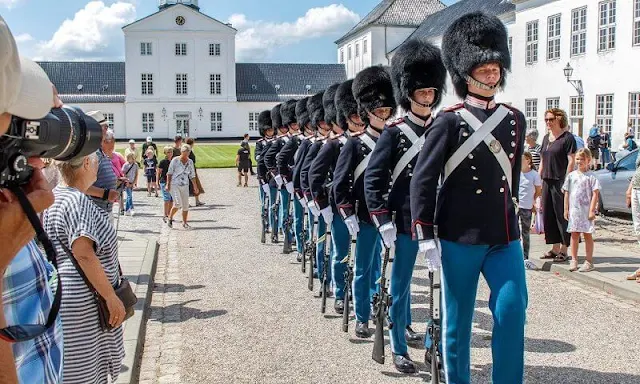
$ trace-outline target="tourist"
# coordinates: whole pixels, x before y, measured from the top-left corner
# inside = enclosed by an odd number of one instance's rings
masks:
[[[117,176],[113,169],[111,160],[106,154],[101,147],[96,151],[99,161],[99,167],[96,181],[92,186],[88,188],[86,192],[97,206],[112,216],[112,210],[113,204],[118,198],[119,194],[117,190]],[[108,122],[101,111],[91,111],[86,114],[92,117],[101,125],[103,138],[107,134],[108,126]],[[113,223],[113,216],[110,221]]]
[[[130,141],[129,139],[129,146],[125,149],[124,154],[125,158],[130,154],[134,155],[135,162],[140,166],[141,158],[141,154],[140,149],[136,147],[136,143],[135,140],[131,139]]]
[[[182,136],[180,135],[176,135],[174,138],[173,157],[173,158],[178,157],[179,157],[181,153],[182,141]]]
[[[242,177],[244,177],[244,187],[248,187],[248,177],[250,165],[250,155],[249,144],[244,141],[241,144],[241,148],[237,152],[236,161],[236,165],[238,172],[238,180],[237,187],[241,186]]]
[[[532,223],[532,216],[536,211],[535,202],[542,192],[542,182],[533,162],[533,155],[529,152],[524,152],[522,162],[520,183],[519,188],[519,202],[518,217],[520,222],[521,234],[526,269],[537,269],[534,263],[529,260],[530,240],[530,234]]]
[[[144,167],[144,171],[146,178],[147,182],[147,186],[148,196],[150,197],[154,191],[156,197],[158,197],[156,182],[156,171],[158,163],[155,153],[153,148],[149,147],[145,152]]]
[[[158,165],[157,172],[157,177],[161,191],[163,199],[164,206],[163,213],[163,221],[166,223],[170,214],[173,203],[172,197],[170,191],[166,187],[167,174],[169,167],[171,161],[173,157],[173,148],[170,146],[165,146],[163,150],[165,157]]]
[[[195,172],[194,186],[195,184],[198,188],[197,187],[197,193],[191,184],[189,190],[189,195],[195,197],[195,204],[198,208],[198,206],[204,206],[205,204],[200,201],[199,195],[204,193],[204,190],[198,176],[196,162],[196,156],[194,152],[193,148],[195,144],[195,140],[192,138],[187,138],[186,144],[190,146],[191,150],[189,155],[189,159],[191,159],[193,163]]]
[[[126,196],[125,209],[125,214],[127,215],[134,216],[133,189],[137,187],[138,171],[138,167],[133,153],[129,153],[127,156],[127,163],[123,164],[122,172],[125,178],[127,179],[125,189]]]
[[[633,224],[634,234],[639,244],[640,244],[640,156],[638,156],[636,162],[636,166],[634,174],[629,184],[626,194],[626,203],[628,208],[631,208]],[[636,271],[626,276],[627,280],[634,280],[640,284],[640,266]]]
[[[167,188],[171,193],[173,200],[173,207],[169,215],[168,225],[171,229],[173,226],[173,218],[179,209],[182,209],[183,229],[191,229],[190,225],[187,223],[189,206],[189,184],[193,185],[194,192],[199,192],[195,180],[195,168],[193,162],[189,157],[192,148],[187,144],[183,144],[181,148],[181,155],[173,158],[170,163],[167,173]]]
[[[539,135],[538,130],[534,128],[531,128],[526,131],[525,142],[525,150],[531,154],[533,160],[533,164],[536,170],[539,168],[541,159],[540,155],[541,149],[541,145],[537,143]]]
[[[152,148],[154,152],[154,158],[157,158],[158,150],[156,143],[154,143],[152,137],[148,135],[145,142],[142,147],[142,153],[146,154],[148,149]]]

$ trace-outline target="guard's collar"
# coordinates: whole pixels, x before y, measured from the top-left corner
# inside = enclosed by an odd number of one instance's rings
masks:
[[[432,121],[432,117],[430,116],[425,120],[417,115],[410,111],[407,115],[408,120],[409,120],[413,123],[421,127],[425,127],[429,125]]]
[[[480,95],[469,93],[464,100],[465,104],[478,108],[483,109],[492,109],[496,107],[496,103],[495,102],[494,97],[485,97]]]
[[[375,129],[371,126],[367,126],[367,127],[365,130],[366,133],[370,134],[370,135],[375,137],[378,138],[380,137],[380,132]]]

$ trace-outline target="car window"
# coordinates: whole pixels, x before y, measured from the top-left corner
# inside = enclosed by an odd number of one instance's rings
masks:
[[[636,160],[638,155],[638,151],[634,151],[622,159],[621,159],[616,168],[618,170],[631,170],[631,171],[635,170],[636,166]]]

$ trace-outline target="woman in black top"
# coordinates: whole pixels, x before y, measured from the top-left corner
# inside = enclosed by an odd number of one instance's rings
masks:
[[[552,244],[552,249],[543,255],[541,259],[553,259],[557,262],[568,261],[567,248],[570,243],[570,236],[567,232],[568,223],[564,216],[564,194],[561,189],[566,175],[574,170],[576,143],[573,134],[567,130],[568,120],[565,111],[558,108],[553,108],[545,112],[545,122],[549,132],[543,139],[541,154],[540,175],[543,181],[542,204],[546,244]]]

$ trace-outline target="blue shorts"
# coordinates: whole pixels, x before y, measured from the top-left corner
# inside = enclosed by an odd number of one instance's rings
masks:
[[[168,202],[174,201],[172,199],[171,193],[170,192],[166,190],[166,183],[162,182],[161,181],[160,186],[161,190],[163,199],[163,201]]]

